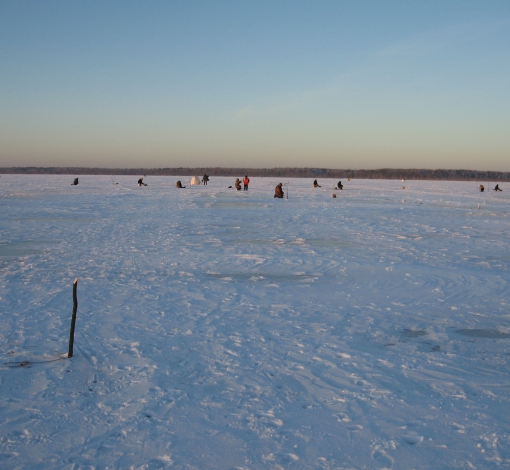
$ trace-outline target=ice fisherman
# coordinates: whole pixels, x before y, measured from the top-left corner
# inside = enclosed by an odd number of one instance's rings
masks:
[[[209,176],[206,174],[205,173],[202,179],[203,184],[206,185],[207,185],[209,180]]]
[[[234,185],[236,190],[241,190],[241,182],[239,178],[236,178],[235,185]]]
[[[79,183],[79,178],[75,178],[72,184],[70,185],[78,185]]]
[[[484,192],[484,185],[481,184],[479,187],[479,191],[482,192]]]
[[[503,191],[499,188],[499,184],[496,184],[495,189],[494,187],[494,191]]]
[[[275,188],[274,198],[283,198],[284,196],[284,192],[282,188],[282,183],[279,183]]]
[[[143,183],[143,177],[142,177],[140,178],[139,178],[138,182],[138,186],[147,186],[147,184],[145,183]]]
[[[245,191],[248,190],[248,187],[250,180],[246,174],[243,180],[244,189]]]
[[[176,183],[176,187],[179,188],[186,188],[186,186],[182,186],[182,184],[180,180],[179,179]]]
[[[337,188],[337,189],[342,190],[343,188],[342,182],[340,181],[338,181]]]
[[[316,178],[313,183],[313,186],[314,188],[321,187],[318,183]]]

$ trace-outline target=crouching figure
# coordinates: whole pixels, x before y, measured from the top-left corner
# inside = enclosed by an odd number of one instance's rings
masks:
[[[284,196],[284,192],[282,188],[282,183],[279,183],[275,188],[274,198],[283,198]]]

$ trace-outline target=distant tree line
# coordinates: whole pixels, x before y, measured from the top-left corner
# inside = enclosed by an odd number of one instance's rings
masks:
[[[334,169],[316,168],[247,168],[205,167],[188,168],[184,167],[168,168],[98,168],[76,167],[5,167],[0,169],[0,173],[7,174],[55,174],[78,175],[127,175],[178,176],[201,176],[205,174],[212,176],[225,176],[240,177],[246,174],[252,177],[293,177],[297,178],[382,179],[431,180],[464,180],[499,181],[506,182],[510,181],[510,172],[485,171],[458,169],[402,169],[386,168],[367,170]]]

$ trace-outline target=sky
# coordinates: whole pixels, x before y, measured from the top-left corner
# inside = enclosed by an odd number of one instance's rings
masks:
[[[215,167],[311,167],[363,169],[380,168],[461,168],[510,172],[510,4],[509,0],[461,1],[252,1],[74,1],[0,0],[0,166],[89,166],[118,168]]]

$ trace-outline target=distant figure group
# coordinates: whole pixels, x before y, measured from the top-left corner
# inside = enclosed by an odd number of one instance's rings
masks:
[[[495,188],[494,186],[494,191],[495,191],[499,192],[503,190],[500,187],[499,189],[499,184],[496,184]],[[484,185],[480,184],[482,185],[479,185],[479,190],[480,192],[484,192],[485,188],[484,189]]]
[[[241,181],[243,184],[243,189],[247,192],[250,180],[247,174],[243,179],[236,178],[234,186],[237,191],[241,191]],[[283,198],[284,196],[283,185],[284,184],[280,183],[275,187],[274,198]],[[209,181],[209,175],[205,174],[204,175],[201,182],[205,185],[207,185]],[[341,180],[339,180],[335,189],[342,190],[344,186]],[[138,186],[149,186],[143,182],[143,177],[138,178]],[[179,179],[176,183],[176,187],[182,189],[187,187],[185,185],[184,187]],[[313,188],[321,188],[321,185],[319,185],[317,179],[314,179],[313,184]],[[71,184],[71,185],[75,186],[79,185],[79,178],[75,178]],[[501,192],[502,190],[499,186],[499,184],[496,184],[493,190],[497,192]],[[485,188],[483,184],[479,184],[479,192],[485,192]],[[401,189],[406,189],[404,185]],[[228,186],[228,188],[232,188],[232,186]],[[335,193],[332,197],[336,197]],[[120,184],[115,182],[114,184]],[[350,178],[347,179],[350,181]]]
[[[234,188],[239,192],[242,188],[247,192],[250,181],[248,175],[245,175],[243,179],[236,178],[234,185]],[[274,198],[284,198],[283,183],[279,183],[275,188],[274,194]],[[149,186],[144,181],[143,177],[138,178],[138,186]],[[204,174],[202,181],[203,185],[207,185],[209,181],[209,175]],[[340,179],[334,189],[343,190],[344,185]],[[317,178],[313,180],[313,188],[321,188],[322,186],[318,184]],[[502,190],[497,183],[493,189],[495,192],[502,192]],[[71,185],[75,186],[79,185],[79,178],[75,178],[71,184]],[[183,186],[179,179],[176,183],[176,188],[187,188]],[[480,183],[479,188],[479,192],[485,192],[485,186]],[[406,190],[406,186],[402,186],[402,190]],[[332,196],[336,198],[336,194]],[[232,188],[232,185],[227,187]],[[112,184],[118,184],[117,182]]]
[[[279,183],[275,188],[274,198],[283,198],[284,196],[284,192],[282,188],[282,183]]]

